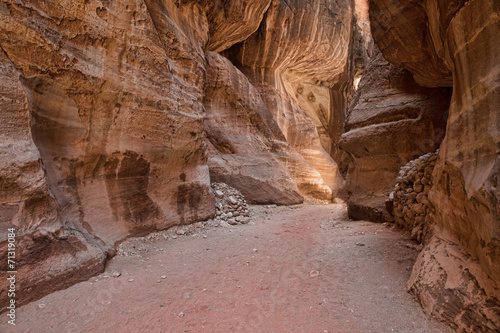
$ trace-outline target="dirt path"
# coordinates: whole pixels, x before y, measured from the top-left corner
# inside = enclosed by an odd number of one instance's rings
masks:
[[[210,228],[174,239],[130,243],[129,252],[138,251],[139,255],[114,257],[103,275],[48,296],[18,309],[18,323],[14,329],[1,317],[0,332],[66,333],[71,332],[286,332],[449,332],[437,323],[428,321],[417,304],[404,290],[416,252],[400,232],[381,224],[348,221],[342,205],[301,205],[294,207],[280,207],[274,208],[252,207],[254,218],[252,224],[227,227]],[[113,272],[121,272],[120,277],[112,277]]]

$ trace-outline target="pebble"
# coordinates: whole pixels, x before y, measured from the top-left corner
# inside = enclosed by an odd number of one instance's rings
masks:
[[[315,277],[319,276],[320,272],[319,274],[319,271],[315,270],[312,270],[310,273],[310,277]]]

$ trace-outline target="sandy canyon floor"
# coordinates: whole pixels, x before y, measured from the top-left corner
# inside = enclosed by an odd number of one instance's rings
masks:
[[[404,288],[417,254],[416,245],[390,225],[348,220],[344,205],[303,205],[289,207],[272,207],[252,206],[252,222],[245,225],[230,226],[207,222],[188,227],[174,229],[143,238],[129,240],[122,244],[118,255],[109,261],[104,274],[48,296],[18,309],[17,326],[7,325],[5,313],[0,320],[0,332],[72,332],[279,332],[326,332],[335,333],[350,332],[451,332],[438,323],[427,319],[419,306]]]

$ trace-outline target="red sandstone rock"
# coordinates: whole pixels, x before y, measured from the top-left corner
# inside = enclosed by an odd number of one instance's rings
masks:
[[[2,94],[0,119],[2,188],[0,199],[0,223],[2,227],[14,225],[18,228],[20,246],[34,244],[39,258],[30,252],[19,253],[24,271],[19,273],[24,286],[33,291],[18,299],[20,304],[94,274],[101,269],[106,255],[113,253],[114,244],[129,236],[206,219],[214,215],[214,201],[210,187],[207,147],[204,142],[203,124],[205,116],[206,50],[223,50],[253,34],[263,19],[277,31],[283,28],[292,30],[284,40],[273,38],[272,52],[283,48],[284,54],[264,55],[264,62],[273,63],[279,58],[281,69],[288,65],[302,76],[314,96],[307,99],[309,115],[298,106],[301,102],[289,97],[285,91],[298,82],[287,79],[287,86],[277,83],[280,102],[288,108],[279,112],[292,118],[261,119],[254,124],[243,121],[234,125],[233,130],[246,128],[251,145],[232,157],[234,161],[220,161],[222,154],[213,155],[210,164],[221,176],[250,175],[252,180],[239,187],[257,183],[261,191],[253,194],[270,202],[293,203],[302,201],[302,194],[329,200],[338,184],[337,166],[322,146],[330,146],[328,136],[320,138],[314,122],[331,121],[329,86],[348,83],[348,77],[338,78],[346,69],[351,33],[352,9],[346,5],[339,6],[318,0],[285,4],[275,1],[271,10],[269,1],[191,1],[129,0],[105,3],[91,0],[83,3],[67,1],[8,1],[0,4],[0,66]],[[240,96],[257,115],[262,105],[256,92],[247,95],[236,89]],[[285,125],[287,144],[275,122]],[[5,299],[5,281],[2,277],[0,299]],[[5,249],[5,235],[0,236],[1,248]],[[271,132],[260,132],[267,125]],[[51,283],[54,289],[43,289]]]
[[[257,30],[262,20],[264,15],[271,4],[271,0],[245,0],[241,1],[227,0],[219,0],[217,1],[209,1],[206,8],[210,31],[209,41],[206,47],[208,51],[220,52],[230,47],[236,43],[244,40]]]
[[[388,61],[397,66],[402,66],[411,71],[417,83],[424,86],[435,87],[452,86],[452,80],[451,71],[444,60],[444,54],[436,51],[432,38],[434,34],[428,27],[433,25],[429,20],[423,3],[437,2],[420,0],[414,1],[396,2],[389,0],[369,0],[369,6],[370,18],[373,38],[384,56]]]
[[[128,236],[209,218],[214,214],[214,202],[209,185],[209,177],[202,132],[203,128],[204,46],[208,38],[208,26],[201,5],[193,3],[178,6],[169,1],[130,1],[103,3],[99,1],[76,2],[68,1],[51,2],[25,1],[21,3],[5,2],[0,5],[0,29],[2,96],[10,96],[11,101],[2,99],[1,119],[2,153],[8,159],[2,160],[2,188],[1,207],[2,227],[13,224],[23,236],[18,239],[19,245],[37,249],[18,253],[18,261],[23,264],[19,277],[23,286],[32,292],[19,292],[19,304],[88,277],[102,269],[106,252],[112,253],[114,243]],[[0,272],[1,303],[5,305],[5,273]],[[60,227],[71,236],[62,241],[53,235]],[[2,242],[0,258],[4,259],[6,246]]]
[[[286,144],[285,139],[269,110],[265,105],[256,89],[249,83],[247,78],[227,59],[216,53],[207,52],[207,83],[205,89],[205,100],[206,119],[204,124],[209,150],[209,163],[211,182],[223,182],[239,190],[248,202],[255,203],[295,204],[303,201],[303,197],[299,193],[297,187],[286,169],[286,164],[280,161],[280,156],[295,154],[299,160],[300,156]]]
[[[400,167],[412,159],[437,148],[444,136],[449,97],[449,92],[445,89],[422,88],[416,84],[408,71],[395,67],[387,62],[380,53],[376,50],[360,82],[359,88],[353,97],[345,126],[346,131],[341,138],[340,147],[350,155],[350,161],[346,177],[345,191],[348,199],[349,214],[351,218],[383,222],[390,219],[385,208],[385,201],[393,190]]]
[[[491,332],[499,330],[500,284],[500,231],[498,178],[500,173],[499,160],[500,124],[499,117],[500,99],[499,88],[500,2],[492,0],[450,1],[415,1],[407,4],[377,0],[372,0],[370,10],[373,36],[385,56],[394,64],[402,64],[411,71],[418,82],[425,85],[451,85],[449,71],[453,77],[453,95],[451,101],[446,136],[441,146],[435,169],[431,180],[434,185],[429,192],[429,213],[426,220],[434,226],[435,233],[429,247],[425,247],[414,269],[413,277],[409,282],[409,289],[421,302],[426,312],[451,324],[460,332]],[[456,254],[453,259],[444,259],[442,240],[452,243]],[[441,276],[426,274],[440,270]],[[398,23],[407,20],[405,25]]]
[[[348,2],[339,3],[323,0],[289,1],[285,2],[273,0],[258,31],[241,43],[235,45],[224,53],[249,79],[258,90],[292,148],[297,149],[311,165],[319,171],[326,184],[336,193],[342,181],[337,171],[337,165],[329,155],[335,150],[338,139],[331,139],[341,131],[335,125],[343,116],[344,108],[333,102],[341,103],[346,94],[348,78],[342,79],[344,73],[348,73],[351,43],[353,32],[353,9]],[[335,92],[329,89],[336,86]],[[321,192],[322,196],[329,194]]]

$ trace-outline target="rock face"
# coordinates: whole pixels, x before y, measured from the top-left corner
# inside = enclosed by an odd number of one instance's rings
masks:
[[[2,107],[2,167],[1,230],[7,225],[15,226],[19,235],[18,274],[23,290],[19,291],[18,303],[22,303],[90,276],[103,269],[104,258],[113,251],[114,243],[129,235],[210,218],[214,213],[214,200],[210,190],[207,157],[203,141],[203,94],[205,63],[203,47],[208,38],[208,26],[200,5],[192,3],[176,7],[172,2],[130,0],[117,2],[88,1],[84,3],[26,1],[21,4],[4,1],[0,6],[0,32],[2,92],[9,99],[1,99],[7,108]],[[6,278],[2,271],[0,285],[2,304],[6,298]],[[0,257],[5,263],[6,247],[1,245]]]
[[[434,185],[429,192],[429,206],[428,222],[434,226],[434,236],[423,250],[413,272],[409,285],[410,290],[422,304],[425,312],[448,322],[460,332],[498,332],[500,320],[498,309],[500,305],[500,228],[498,179],[499,175],[500,123],[498,110],[500,106],[500,88],[499,73],[500,53],[498,47],[500,43],[500,2],[492,0],[449,1],[415,1],[404,5],[383,0],[372,0],[370,9],[373,37],[387,59],[402,64],[411,71],[419,83],[431,86],[450,85],[450,72],[453,78],[453,94],[450,105],[446,136],[441,146],[432,179]],[[422,35],[415,33],[416,26],[427,26]],[[411,22],[405,30],[400,27],[400,21]],[[440,70],[431,70],[440,62],[444,64]],[[404,52],[410,46],[413,57]],[[422,52],[418,43],[425,41]]]
[[[273,0],[257,32],[244,41],[235,45],[223,53],[246,75],[259,92],[285,136],[288,143],[302,155],[309,164],[319,171],[326,184],[336,193],[343,180],[337,171],[337,165],[329,155],[336,149],[335,135],[340,132],[335,122],[344,117],[345,109],[340,105],[345,94],[349,65],[353,24],[353,4],[349,2],[338,3],[324,0],[297,0],[287,1]],[[324,197],[331,197],[332,192],[317,193]]]
[[[346,194],[350,218],[383,222],[391,219],[385,207],[385,201],[393,190],[400,167],[409,161],[425,153],[434,151],[440,144],[444,136],[450,93],[448,89],[438,88],[424,88],[417,85],[408,71],[389,64],[376,49],[373,55],[350,105],[345,127],[345,133],[341,136],[340,147],[351,156],[346,176]]]
[[[288,145],[285,138],[269,110],[262,100],[257,90],[240,71],[233,66],[229,60],[215,53],[207,52],[207,82],[205,90],[205,103],[206,115],[205,126],[209,157],[210,178],[214,182],[224,182],[239,190],[249,202],[263,204],[269,203],[282,204],[302,203],[304,196],[316,196],[322,198],[324,193],[330,193],[331,189],[324,182],[319,172],[315,169],[298,153]]]
[[[221,0],[219,1],[209,1],[206,5],[207,16],[210,30],[209,39],[206,49],[209,51],[220,52],[239,42],[243,41],[257,30],[262,20],[264,15],[271,4],[272,0],[244,0],[240,1],[228,0]]]
[[[434,41],[442,43],[441,39],[446,27],[439,27],[439,21],[433,21],[434,17],[429,18],[425,7],[441,7],[442,13],[451,17],[441,19],[448,20],[452,17],[450,11],[455,11],[466,1],[462,0],[448,0],[436,1],[422,0],[402,2],[397,4],[390,0],[370,0],[369,9],[373,36],[377,45],[386,59],[396,66],[402,66],[411,71],[416,82],[422,86],[435,87],[452,86],[452,77],[450,68],[445,65],[443,45],[435,45]]]
[[[250,202],[288,204],[303,202],[303,195],[329,200],[341,181],[330,153],[334,145],[332,125],[335,112],[346,112],[332,108],[331,99],[341,105],[350,84],[349,62],[352,34],[352,8],[349,2],[338,5],[325,0],[295,1],[197,1],[128,0],[117,2],[93,0],[81,2],[4,1],[0,6],[0,140],[0,187],[0,260],[6,259],[6,230],[13,225],[17,230],[19,278],[22,285],[17,301],[19,305],[98,273],[109,255],[113,255],[115,244],[127,237],[214,217],[215,203],[209,181],[224,181],[241,190]],[[265,63],[266,73],[260,80],[258,66],[247,66],[253,73],[249,80],[226,59],[209,51],[240,50],[247,42],[252,47],[259,45],[259,63]],[[6,300],[6,271],[0,272],[0,301]],[[342,90],[332,94],[332,86]],[[281,31],[282,39],[274,34]]]

